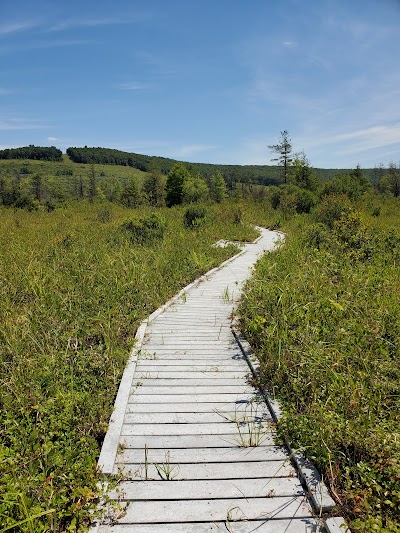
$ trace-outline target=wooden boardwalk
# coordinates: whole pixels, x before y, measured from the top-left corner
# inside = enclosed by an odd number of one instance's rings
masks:
[[[278,237],[276,233],[263,230],[261,238],[255,243],[246,246],[241,254],[190,288],[177,300],[147,324],[143,345],[131,360],[123,377],[114,412],[98,463],[105,473],[123,473],[123,479],[116,490],[110,492],[110,498],[121,501],[122,511],[108,510],[108,514],[96,528],[99,533],[152,533],[232,531],[236,533],[256,531],[262,533],[310,533],[318,530],[310,504],[290,461],[287,449],[275,443],[273,422],[263,398],[252,385],[248,365],[231,331],[231,315],[244,281],[249,277],[251,267],[265,250],[272,249]]]

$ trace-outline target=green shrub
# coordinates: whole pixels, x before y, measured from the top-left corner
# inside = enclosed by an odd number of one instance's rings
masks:
[[[112,211],[109,206],[105,206],[98,210],[97,217],[100,223],[106,223],[110,221],[112,217]]]
[[[14,207],[21,209],[25,209],[29,211],[35,211],[39,209],[39,204],[37,200],[30,196],[25,194],[21,194],[15,202]]]
[[[166,227],[166,222],[164,218],[157,213],[153,213],[148,216],[137,220],[134,219],[122,224],[122,228],[129,233],[130,241],[136,244],[150,244],[157,240],[163,239]]]
[[[207,211],[205,207],[197,206],[191,206],[185,211],[184,216],[184,225],[187,227],[196,227],[204,223]]]
[[[317,223],[311,224],[305,229],[303,236],[304,245],[319,249],[324,245],[330,241],[330,236],[329,231],[325,225],[321,223]]]
[[[232,212],[233,220],[234,223],[237,224],[237,225],[242,223],[243,219],[243,210],[241,206],[239,205],[240,206],[235,206],[235,207]]]
[[[347,195],[341,194],[328,194],[322,198],[320,203],[313,211],[313,217],[316,221],[327,225],[332,230],[335,220],[339,220],[343,216],[350,213],[353,209],[352,205]]]

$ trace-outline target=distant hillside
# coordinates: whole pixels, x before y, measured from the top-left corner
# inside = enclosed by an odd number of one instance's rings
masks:
[[[229,186],[234,182],[246,182],[267,185],[279,185],[282,181],[282,167],[265,165],[233,165],[184,162],[169,158],[132,153],[106,148],[71,147],[66,150],[68,155],[73,162],[91,164],[91,163],[129,166],[146,172],[157,169],[166,175],[176,163],[184,163],[190,171],[209,177],[220,170]],[[352,169],[324,169],[316,168],[316,173],[322,181],[328,180],[336,175],[349,173]],[[363,169],[363,173],[367,175],[372,181],[376,181],[375,174],[377,169]]]
[[[93,163],[117,165],[126,165],[146,172],[154,170],[160,171],[166,175],[176,163],[184,163],[192,173],[199,173],[205,177],[210,177],[219,170],[223,175],[228,184],[239,181],[255,183],[266,185],[276,185],[281,183],[281,168],[277,166],[245,165],[230,165],[184,162],[168,158],[131,153],[105,148],[71,147],[67,149],[67,154],[73,162],[89,164]]]
[[[0,150],[0,159],[10,160],[15,159],[26,159],[46,161],[62,161],[62,151],[53,146],[51,147],[40,147],[32,145],[26,146],[28,147],[15,148]]]
[[[222,173],[227,183],[228,187],[232,187],[234,183],[239,182],[267,185],[278,185],[282,183],[282,167],[269,165],[233,165],[184,162],[169,158],[132,153],[107,148],[95,147],[90,148],[86,147],[71,147],[67,149],[67,155],[72,162],[80,164],[99,164],[130,167],[145,172],[157,170],[166,175],[176,163],[182,163],[193,173],[198,173],[207,178],[213,175],[218,171]],[[31,145],[26,147],[0,150],[0,159],[7,160],[14,160],[18,159],[59,162],[63,161],[62,152],[54,147],[39,147]],[[339,174],[348,174],[352,169],[326,169],[316,168],[315,170],[320,180],[325,181],[330,179]],[[380,173],[380,169],[362,169],[364,174],[369,177],[373,183],[377,183]]]

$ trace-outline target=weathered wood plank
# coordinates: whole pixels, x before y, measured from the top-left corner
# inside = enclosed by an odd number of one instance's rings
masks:
[[[231,434],[240,437],[240,433],[236,424],[223,421],[219,423],[189,424],[176,424],[172,423],[168,424],[132,424],[126,423],[122,426],[121,435],[192,435]],[[246,428],[244,428],[243,433],[245,433]]]
[[[206,521],[221,521],[234,522],[238,520],[257,520],[268,518],[312,517],[312,512],[306,504],[303,497],[275,497],[270,498],[237,499],[227,500],[197,500],[158,502],[151,501],[129,502],[124,515],[119,519],[119,523],[155,523],[155,516],[164,523],[173,522],[190,522],[195,515],[197,520]]]
[[[170,450],[176,448],[195,448],[202,447],[213,448],[240,447],[240,435],[219,434],[221,435],[210,434],[210,435],[177,435],[158,436],[160,435],[146,436],[142,435],[130,436],[125,435],[120,438],[121,447],[125,449],[127,448],[142,449],[146,446],[151,449],[163,449]],[[271,431],[264,434],[261,440],[261,444],[266,445],[271,445],[275,443],[275,434]]]
[[[148,464],[147,469],[147,479],[161,480],[166,478],[168,471],[170,479],[181,480],[233,479],[269,477],[296,477],[295,472],[289,461],[240,462],[228,463],[176,464],[168,462],[168,457],[165,457],[163,462],[157,467],[153,464]],[[146,479],[146,470],[145,466],[142,462],[133,464],[124,464],[122,470],[127,479]],[[114,473],[118,474],[122,465],[114,464]]]
[[[209,377],[203,374],[198,377],[193,377],[186,375],[165,378],[161,377],[156,377],[154,372],[148,376],[144,376],[136,373],[134,378],[141,382],[143,387],[193,387],[197,388],[198,386],[207,387],[205,386],[216,387],[222,386],[227,387],[239,387],[243,388],[243,383],[246,383],[246,375],[242,375],[242,378],[234,377],[233,378],[216,376],[217,377]]]
[[[287,457],[287,450],[281,446],[264,446],[259,446],[244,448],[235,448],[231,447],[223,448],[199,448],[162,450],[150,448],[146,450],[126,449],[121,450],[117,455],[116,461],[118,464],[133,463],[139,464],[145,462],[145,456],[147,453],[147,461],[154,463],[161,463],[165,462],[167,457],[169,462],[176,464],[187,463],[193,464],[202,463],[224,463],[268,461],[285,460]]]
[[[303,489],[297,478],[254,478],[252,479],[218,480],[172,481],[132,481],[119,483],[117,489],[108,494],[112,499],[134,500],[180,500],[246,498],[287,496],[298,496],[303,494]]]
[[[191,364],[186,361],[175,360],[171,361],[153,360],[145,360],[139,359],[136,368],[137,372],[149,372],[156,371],[159,376],[161,372],[212,372],[232,372],[246,374],[248,371],[248,366],[241,362],[233,361],[223,365],[221,362],[210,362],[202,360],[192,360]]]
[[[126,412],[145,413],[149,414],[156,413],[221,413],[221,415],[226,415],[233,420],[236,413],[240,414],[265,415],[265,417],[270,419],[270,414],[265,404],[253,403],[249,402],[236,404],[233,402],[227,403],[210,402],[206,403],[194,402],[182,403],[136,404],[128,404]],[[164,418],[164,422],[168,421]]]
[[[134,379],[132,390],[132,393],[137,392],[140,388],[140,394],[144,395],[163,394],[190,394],[194,395],[201,394],[212,394],[216,389],[211,385],[185,385],[157,386],[156,384],[148,386],[138,378],[137,383]],[[217,389],[219,393],[251,394],[253,388],[248,385],[239,383],[236,385],[219,385]]]
[[[314,518],[306,518],[273,519],[264,519],[261,521],[238,521],[229,524],[225,521],[193,522],[179,523],[173,522],[166,524],[119,524],[112,527],[108,526],[101,526],[98,533],[106,533],[110,532],[115,533],[227,533],[229,526],[234,533],[318,533],[317,522]]]
[[[243,426],[243,430],[247,428],[247,423],[254,427],[258,427],[262,424],[267,425],[273,421],[269,412],[265,409],[258,412],[236,411],[231,412],[218,410],[214,412],[195,412],[181,413],[172,411],[162,413],[134,412],[134,406],[129,406],[129,411],[126,413],[124,422],[134,424],[186,424],[223,423],[228,422],[234,424],[238,424]]]
[[[260,396],[255,393],[225,393],[197,394],[195,397],[191,392],[187,394],[155,394],[151,395],[145,394],[141,394],[140,387],[138,387],[134,394],[129,397],[129,403],[134,404],[144,404],[153,403],[157,404],[162,403],[211,403],[220,402],[224,403],[229,402],[233,402],[237,404],[247,404],[260,398]]]
[[[241,353],[237,351],[231,351],[230,353],[222,354],[217,352],[204,350],[181,350],[169,349],[171,350],[156,351],[148,350],[143,357],[141,355],[141,361],[145,357],[150,358],[150,360],[166,361],[178,359],[186,363],[195,359],[202,358],[205,362],[209,360],[212,361],[219,360],[220,356],[225,356],[225,360],[229,362],[238,360],[239,361],[243,361],[244,359]]]

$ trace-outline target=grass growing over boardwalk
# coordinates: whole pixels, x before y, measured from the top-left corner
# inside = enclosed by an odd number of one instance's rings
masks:
[[[89,510],[96,503],[97,459],[123,369],[134,340],[135,331],[140,321],[190,281],[236,252],[235,247],[221,248],[211,246],[219,239],[253,240],[257,234],[250,226],[238,220],[238,205],[209,206],[206,221],[196,229],[183,226],[183,208],[157,210],[163,230],[137,244],[124,223],[132,218],[149,220],[150,209],[128,210],[115,205],[82,203],[48,213],[0,208],[0,362],[1,366],[0,399],[0,524],[5,529],[19,523],[14,531],[76,531],[88,524]]]
[[[399,426],[400,370],[400,283],[399,266],[400,262],[399,199],[376,200],[371,194],[358,206],[351,205],[343,198],[335,198],[342,216],[335,221],[330,217],[334,210],[324,200],[311,217],[295,217],[287,226],[286,244],[278,251],[267,255],[259,262],[252,280],[247,287],[241,308],[242,327],[261,361],[265,382],[271,393],[279,395],[285,407],[285,416],[280,426],[294,444],[305,449],[307,455],[315,459],[354,532],[400,532],[400,437]]]

